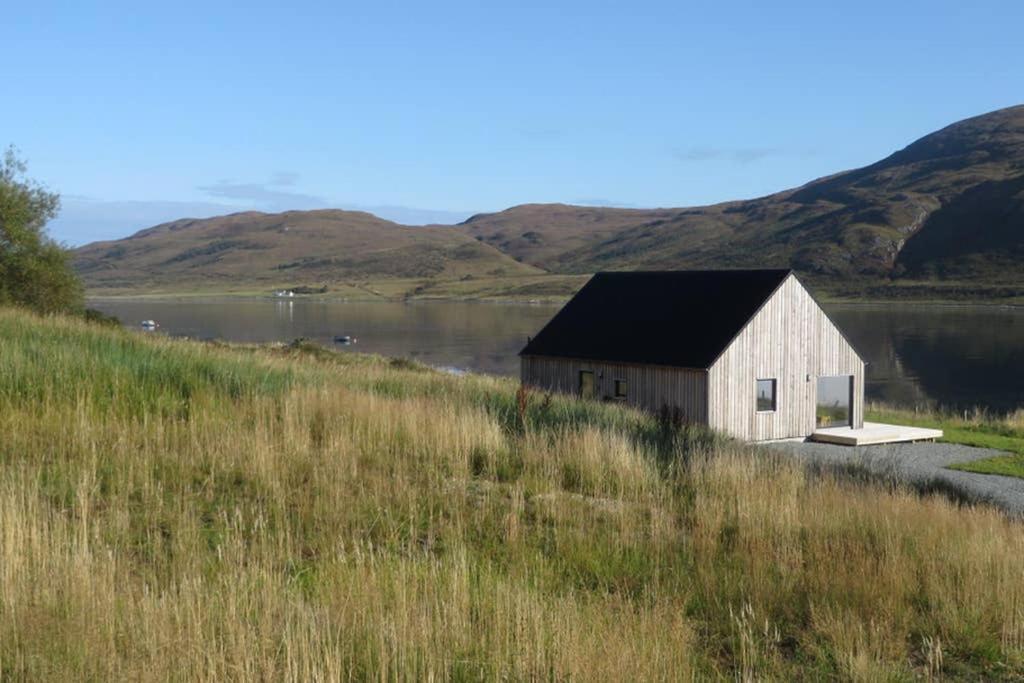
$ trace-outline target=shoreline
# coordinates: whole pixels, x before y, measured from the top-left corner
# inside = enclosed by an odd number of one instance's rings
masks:
[[[508,305],[564,305],[572,296],[522,298],[518,297],[429,296],[413,297],[361,296],[297,295],[293,297],[283,297],[246,293],[219,292],[174,294],[170,293],[94,294],[87,292],[85,298],[86,302],[120,301],[148,301],[169,303],[245,301],[327,303],[470,303]],[[1012,301],[921,299],[860,299],[817,297],[822,306],[897,307],[918,306],[957,308],[973,308],[978,307],[1016,309],[1024,309],[1024,302]]]
[[[215,294],[180,295],[168,294],[140,295],[86,295],[85,302],[125,302],[192,303],[260,302],[277,303],[329,303],[334,304],[357,303],[406,304],[411,305],[427,303],[464,303],[498,305],[551,306],[564,304],[569,298],[541,299],[450,297],[415,297],[411,298],[365,297],[352,297],[298,296],[286,298],[240,294],[220,293]]]

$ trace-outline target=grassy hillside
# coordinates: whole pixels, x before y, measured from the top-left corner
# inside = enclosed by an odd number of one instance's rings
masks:
[[[67,680],[492,679],[677,680],[695,677],[901,679],[919,675],[1019,677],[1024,669],[1024,533],[994,510],[813,475],[781,458],[607,404],[528,395],[521,410],[511,381],[443,375],[406,362],[288,347],[258,350],[177,342],[61,319],[0,312],[0,678]]]
[[[922,295],[943,298],[998,298],[1024,295],[1024,271],[1018,266],[1024,255],[1024,105],[962,121],[925,137],[876,164],[814,181],[803,187],[752,200],[681,209],[631,210],[529,204],[493,214],[475,216],[460,226],[467,232],[526,262],[559,272],[593,272],[607,269],[765,266],[794,268],[840,294],[878,298],[911,298]]]
[[[242,289],[328,285],[333,289],[368,280],[412,279],[417,281],[456,280],[478,277],[494,278],[533,275],[543,271],[519,262],[491,247],[447,227],[412,228],[391,223],[367,213],[335,210],[265,213],[252,212],[199,220],[185,219],[147,229],[123,240],[90,244],[75,251],[75,266],[91,292],[128,290],[133,292]]]
[[[464,232],[522,261],[553,271],[563,270],[577,250],[589,248],[612,238],[621,231],[653,221],[669,219],[677,213],[678,209],[629,209],[577,206],[558,204],[525,204],[495,213],[479,214],[471,217],[459,226]]]

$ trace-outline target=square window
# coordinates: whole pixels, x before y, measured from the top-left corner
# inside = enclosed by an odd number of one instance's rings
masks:
[[[622,380],[616,379],[614,382],[614,397],[617,399],[625,399],[627,396],[627,380]]]
[[[774,412],[776,409],[776,379],[758,379],[757,384],[756,403],[758,412]]]

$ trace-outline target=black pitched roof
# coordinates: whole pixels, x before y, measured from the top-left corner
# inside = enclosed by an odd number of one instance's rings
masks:
[[[519,354],[630,363],[653,364],[693,368],[708,368],[789,275],[790,270],[714,270],[705,271],[605,272],[596,274],[526,346]]]

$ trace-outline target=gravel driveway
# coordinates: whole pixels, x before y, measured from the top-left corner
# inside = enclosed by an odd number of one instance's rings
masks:
[[[979,474],[946,469],[947,465],[966,462],[1004,454],[999,451],[945,443],[911,443],[853,447],[811,442],[780,442],[766,445],[770,448],[790,453],[809,463],[827,467],[857,467],[881,478],[923,489],[945,489],[970,501],[985,502],[998,506],[1012,516],[1024,517],[1024,479],[995,475]]]

